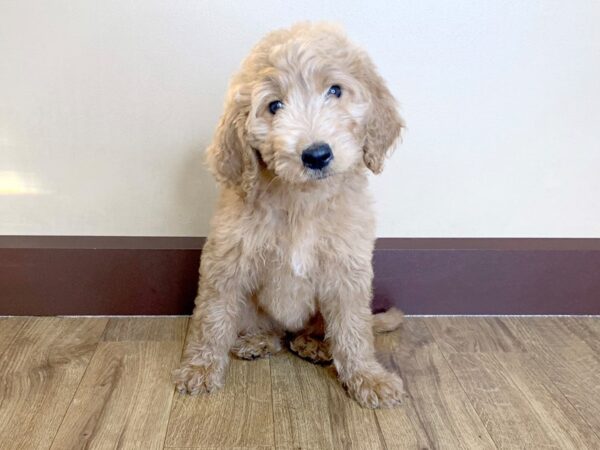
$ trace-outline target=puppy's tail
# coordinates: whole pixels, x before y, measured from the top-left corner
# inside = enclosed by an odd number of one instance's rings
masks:
[[[378,313],[373,315],[373,329],[375,333],[384,333],[393,331],[399,328],[404,318],[404,314],[398,309],[394,307],[390,307],[386,312]]]

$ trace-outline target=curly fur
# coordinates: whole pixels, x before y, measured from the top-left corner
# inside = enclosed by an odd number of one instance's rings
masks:
[[[278,351],[284,332],[299,332],[318,316],[323,318],[326,346],[314,354],[333,360],[341,381],[358,403],[371,408],[397,405],[402,399],[402,379],[386,370],[375,360],[371,303],[372,266],[371,261],[376,228],[367,186],[367,170],[379,173],[403,126],[394,99],[366,53],[350,42],[339,28],[331,25],[305,23],[272,32],[257,44],[230,83],[224,111],[207,154],[208,164],[222,188],[201,262],[199,288],[181,368],[173,374],[179,392],[195,394],[221,388],[231,349],[241,358],[261,357]],[[335,158],[326,170],[316,173],[302,166],[301,151],[317,141],[330,144]],[[402,317],[396,314],[375,322],[387,330],[397,327]],[[280,99],[285,106],[274,115],[268,109],[269,102]],[[338,84],[343,90],[340,98],[326,95],[329,86]],[[296,349],[309,339],[299,340]]]

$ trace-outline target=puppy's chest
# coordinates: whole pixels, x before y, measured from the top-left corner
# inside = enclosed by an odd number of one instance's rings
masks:
[[[316,268],[317,262],[317,258],[315,245],[313,239],[308,237],[303,241],[295,240],[289,248],[288,253],[287,262],[291,270],[292,275],[299,277],[306,277]]]
[[[258,300],[264,310],[269,312],[272,317],[288,330],[298,330],[314,311],[315,305],[314,300],[318,288],[316,284],[318,267],[318,250],[315,244],[315,237],[307,234],[294,234],[284,233],[273,237],[266,248],[268,249],[261,262],[262,268],[259,272],[258,286],[259,290]]]
[[[315,237],[307,233],[298,233],[284,233],[274,236],[266,247],[267,253],[265,260],[266,268],[268,273],[284,276],[286,275],[301,278],[308,278],[313,271],[317,269],[318,261],[318,251]]]
[[[269,278],[275,275],[308,278],[317,269],[319,248],[318,249],[319,235],[318,227],[314,223],[308,222],[300,226],[292,226],[288,224],[284,220],[280,220],[270,226],[265,236],[263,260],[265,272]]]

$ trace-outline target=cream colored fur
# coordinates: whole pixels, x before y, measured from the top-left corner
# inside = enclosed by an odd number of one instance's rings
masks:
[[[207,153],[209,166],[222,187],[210,233],[202,254],[199,289],[181,367],[173,375],[179,392],[195,394],[222,388],[230,351],[247,359],[278,352],[284,332],[301,332],[319,314],[323,318],[327,343],[341,382],[360,404],[367,407],[390,407],[402,402],[403,380],[383,368],[375,359],[371,305],[373,271],[371,262],[375,235],[375,224],[371,198],[367,188],[367,171],[381,172],[386,154],[391,150],[403,127],[394,99],[366,53],[350,42],[339,28],[330,25],[305,23],[271,33],[257,44],[230,83],[224,112]],[[301,159],[302,150],[316,142],[329,143],[335,157],[326,171],[317,172],[304,168]],[[393,314],[377,322],[386,329],[393,329],[402,317]],[[283,101],[284,108],[272,115],[267,105],[276,100]],[[342,86],[342,97],[326,95],[331,85]]]

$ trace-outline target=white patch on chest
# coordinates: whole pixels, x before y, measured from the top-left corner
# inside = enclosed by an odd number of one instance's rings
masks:
[[[306,273],[305,261],[302,256],[299,252],[293,251],[291,257],[291,265],[294,276],[303,277]]]
[[[309,238],[296,243],[291,247],[290,256],[290,264],[293,274],[298,277],[306,277],[311,269],[313,264],[313,254],[314,250],[313,243]]]

